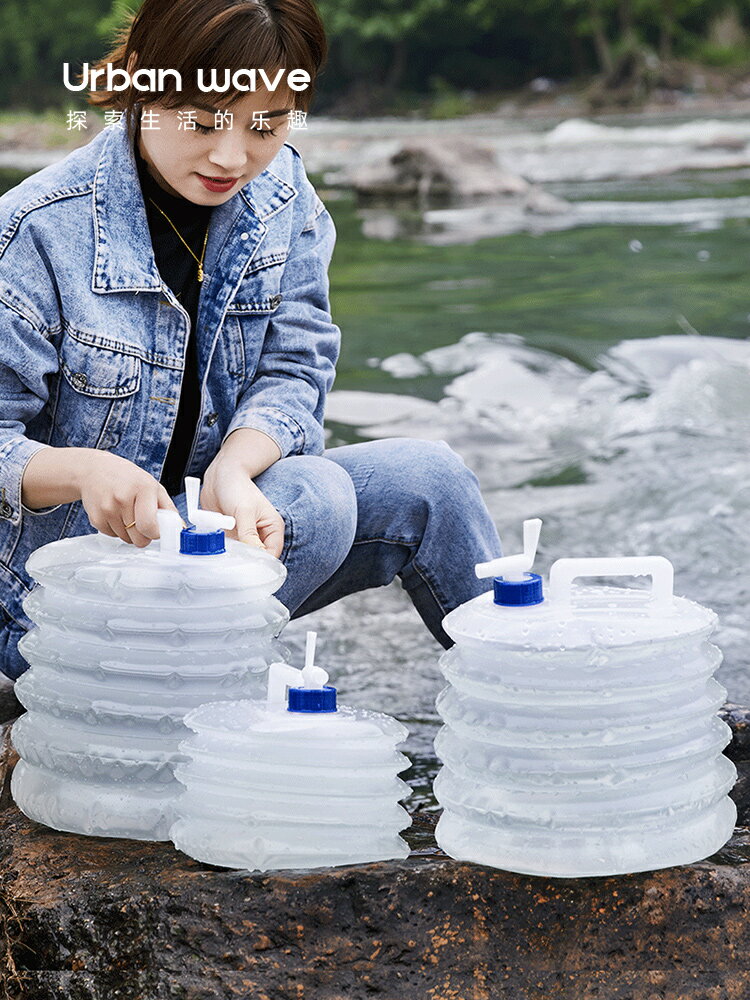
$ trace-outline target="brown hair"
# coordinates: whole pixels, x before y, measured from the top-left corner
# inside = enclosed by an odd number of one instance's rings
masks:
[[[137,104],[157,103],[170,108],[208,102],[217,107],[230,104],[243,93],[234,91],[203,93],[197,86],[197,68],[236,71],[241,68],[262,68],[267,71],[303,69],[310,75],[311,84],[304,90],[291,92],[294,106],[307,111],[312,98],[314,81],[328,54],[324,27],[311,0],[145,0],[138,12],[132,15],[118,34],[114,49],[92,68],[106,70],[108,62],[115,68],[134,71],[140,69],[175,69],[181,74],[183,90],[179,91],[173,87],[162,92],[140,91],[132,87],[120,92],[91,91],[87,99],[91,105],[125,111],[132,127],[136,116],[131,113]]]

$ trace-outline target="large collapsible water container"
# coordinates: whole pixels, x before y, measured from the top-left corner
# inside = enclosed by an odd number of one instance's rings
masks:
[[[197,509],[197,481],[189,484],[189,518],[197,527],[183,530],[175,512],[159,512],[161,540],[141,549],[101,534],[54,541],[36,551],[28,560],[28,572],[40,583],[23,605],[35,625],[18,645],[31,667],[16,683],[16,694],[28,711],[14,726],[11,738],[21,758],[12,777],[12,795],[24,814],[55,829],[93,835],[166,841],[173,818],[173,802],[182,789],[173,774],[179,743],[187,733],[182,718],[203,702],[242,697],[265,697],[268,667],[284,651],[275,638],[289,619],[288,611],[272,595],[285,580],[286,568],[266,551],[224,538],[222,527],[233,527],[233,519]]]
[[[495,576],[494,589],[453,610],[442,623],[456,645],[441,657],[441,668],[449,684],[437,701],[445,725],[435,739],[436,752],[444,764],[435,781],[435,794],[444,809],[436,830],[437,843],[452,857],[524,873],[563,877],[616,874],[661,868],[701,860],[721,848],[732,834],[737,809],[727,794],[737,778],[734,766],[722,753],[732,733],[716,714],[727,693],[713,677],[723,657],[708,640],[718,620],[713,612],[673,593],[673,566],[663,557],[557,560],[544,593],[540,576],[531,572],[541,521],[524,524],[524,553],[477,566],[478,576]],[[572,585],[578,577],[651,576],[651,589]]]
[[[187,760],[176,768],[176,775],[187,789],[176,805],[179,817],[170,832],[176,847],[192,857],[215,865],[260,871],[346,865],[406,857],[410,849],[399,835],[412,821],[400,802],[411,790],[397,775],[411,764],[395,747],[409,735],[405,726],[387,715],[338,705],[336,689],[326,684],[327,673],[312,663],[315,633],[308,633],[307,665],[301,672],[282,663],[271,667],[268,702],[240,701],[204,705],[187,715],[185,722],[193,732],[180,746]],[[285,689],[288,681],[304,686]]]

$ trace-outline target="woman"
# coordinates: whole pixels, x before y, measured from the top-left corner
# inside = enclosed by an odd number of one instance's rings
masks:
[[[268,90],[206,95],[196,85],[196,67],[290,69],[304,69],[313,81],[326,55],[323,28],[310,0],[146,0],[119,44],[98,67],[178,69],[184,90],[91,94],[92,103],[121,110],[124,117],[67,157],[27,179],[0,199],[0,668],[11,679],[27,669],[15,646],[30,624],[20,604],[32,585],[24,567],[29,553],[50,540],[97,530],[142,547],[158,536],[156,509],[183,505],[180,488],[185,474],[203,478],[202,505],[235,516],[239,540],[264,546],[286,563],[289,577],[277,596],[298,617],[352,592],[400,579],[432,634],[448,647],[440,620],[454,606],[487,588],[472,574],[474,564],[500,554],[499,541],[472,474],[444,442],[385,440],[324,451],[323,411],[339,350],[339,330],[330,319],[327,270],[336,236],[332,220],[307,178],[299,154],[287,141],[290,110],[307,110],[312,91]]]

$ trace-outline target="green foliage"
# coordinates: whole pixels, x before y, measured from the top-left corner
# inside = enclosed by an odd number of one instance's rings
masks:
[[[419,94],[434,117],[450,117],[468,110],[466,91],[494,92],[522,85],[537,76],[550,76],[558,80],[602,70],[611,74],[625,51],[638,51],[653,61],[656,55],[692,58],[717,66],[738,67],[748,62],[746,42],[728,46],[713,39],[710,26],[718,16],[734,9],[739,22],[750,28],[750,0],[581,0],[317,0],[330,42],[329,62],[317,88],[317,110],[335,109],[347,96],[358,94],[361,105],[375,111],[404,104],[398,95]],[[2,0],[0,7],[0,106],[73,106],[81,99],[65,90],[62,83],[63,61],[76,67],[103,57],[142,0]]]
[[[408,40],[428,19],[436,14],[448,13],[451,6],[450,0],[319,0],[318,8],[329,35],[333,40],[350,33],[365,41],[382,40],[393,42],[399,40]]]
[[[96,33],[106,44],[112,44],[121,28],[127,24],[131,14],[136,13],[140,6],[139,0],[113,0],[111,7],[107,14],[99,20],[96,26]]]
[[[90,61],[101,53],[95,26],[110,7],[109,0],[4,0],[0,6],[0,103],[39,106],[50,103],[63,104],[73,96],[63,86],[63,63],[67,61],[77,68],[83,61]]]
[[[693,55],[694,59],[704,65],[722,68],[740,68],[750,65],[750,48],[747,44],[733,47],[718,44],[708,41],[702,41],[693,47]]]
[[[468,95],[455,89],[452,85],[439,76],[431,77],[430,83],[434,96],[430,104],[428,114],[431,119],[448,119],[468,114],[472,109],[472,101]]]

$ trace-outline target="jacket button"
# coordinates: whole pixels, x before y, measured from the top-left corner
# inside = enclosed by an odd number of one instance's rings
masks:
[[[71,380],[73,385],[76,389],[85,389],[88,383],[87,376],[83,373],[73,373]]]
[[[249,237],[249,233],[245,232],[243,232],[240,237],[243,241],[247,240]]]
[[[11,518],[14,512],[11,505],[4,500],[0,505],[0,516],[4,518]]]
[[[213,426],[217,422],[219,418],[219,414],[215,412],[211,412],[206,417],[206,422],[209,427]]]
[[[273,309],[277,308],[281,302],[283,297],[281,294],[276,294],[271,297],[269,301],[270,303],[270,307]]]

